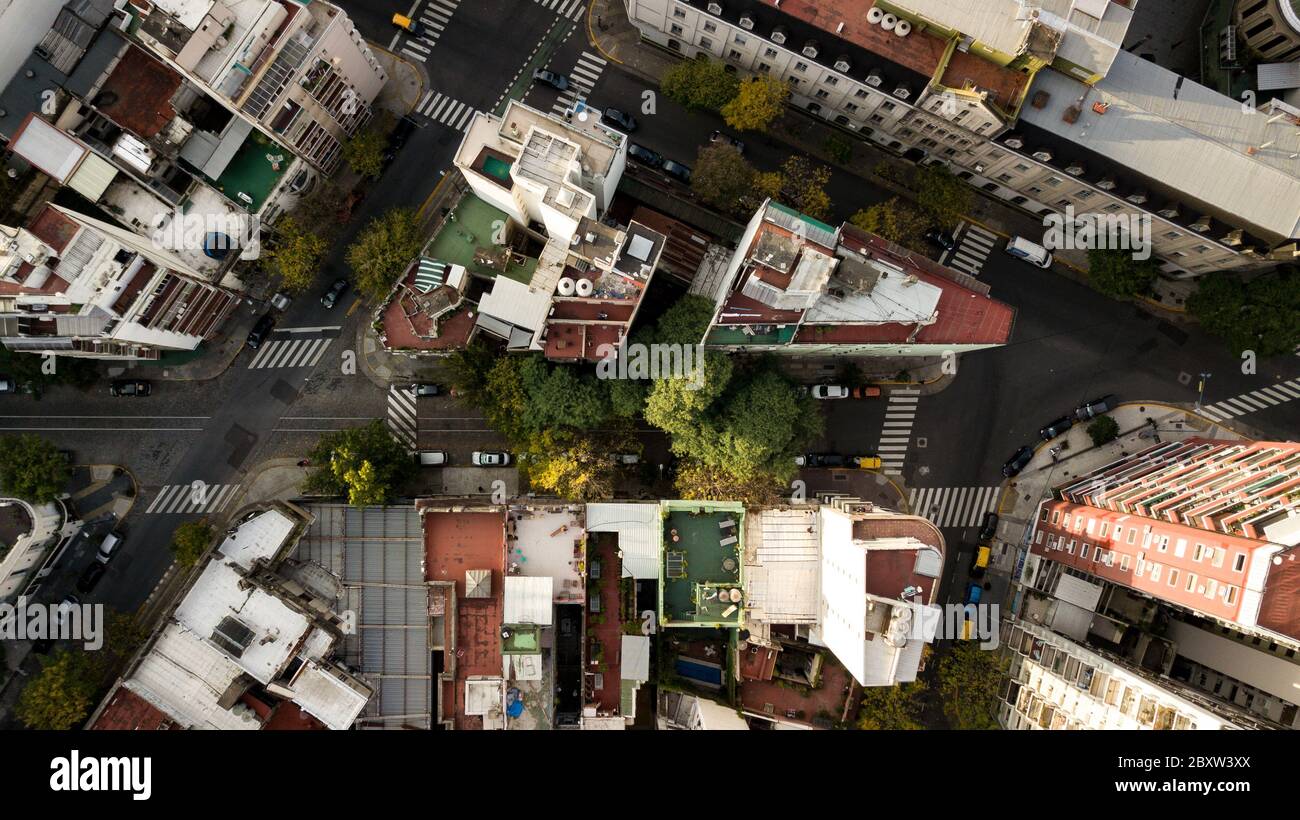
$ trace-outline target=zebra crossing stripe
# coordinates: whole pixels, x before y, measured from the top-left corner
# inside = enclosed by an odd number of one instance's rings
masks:
[[[418,421],[414,388],[406,387],[390,386],[388,405],[388,427],[396,438],[412,450],[416,448],[418,437]]]
[[[995,510],[999,499],[999,487],[995,486],[980,487],[913,488],[909,497],[909,507],[915,515],[926,518],[940,528],[962,528],[980,525],[984,514]]]
[[[146,514],[168,515],[173,514],[216,514],[224,511],[238,494],[241,485],[196,485],[188,484],[164,485],[144,513]]]
[[[407,40],[406,46],[414,48],[426,55],[431,52],[431,46],[426,44],[421,40],[417,39]]]
[[[1220,421],[1258,411],[1300,398],[1300,378],[1288,382],[1278,383],[1223,400],[1201,408],[1201,412],[1216,421]]]
[[[403,45],[402,53],[421,62],[425,62],[427,58],[423,54],[411,50]]]

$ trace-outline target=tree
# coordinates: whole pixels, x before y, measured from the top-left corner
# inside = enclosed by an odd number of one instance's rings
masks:
[[[385,115],[381,115],[371,122],[368,126],[351,137],[343,146],[343,157],[353,171],[365,178],[377,179],[383,172],[385,163],[384,159],[388,144],[388,133],[392,128],[392,117]]]
[[[342,229],[343,221],[341,214],[347,203],[347,195],[339,185],[328,179],[318,178],[314,189],[305,197],[299,200],[292,213],[301,225],[309,226],[331,243],[335,240]]]
[[[58,649],[51,658],[41,658],[42,668],[39,674],[28,683],[21,693],[16,709],[16,715],[29,729],[66,731],[78,727],[88,716],[94,704],[94,699],[100,684],[100,672],[91,653]]]
[[[0,346],[0,371],[8,375],[20,386],[30,385],[38,395],[43,387],[63,384],[86,390],[100,382],[99,364],[96,360],[70,356],[60,356],[19,352]]]
[[[706,203],[725,212],[737,214],[742,211],[752,189],[756,171],[733,145],[719,143],[704,147],[698,153],[691,178],[691,189]]]
[[[325,236],[309,223],[303,222],[292,213],[282,217],[276,224],[275,244],[262,256],[267,271],[281,277],[280,289],[296,294],[304,292],[315,283],[320,264],[328,248],[329,244]]]
[[[320,494],[346,496],[350,505],[357,506],[386,505],[392,502],[403,485],[414,476],[415,468],[411,454],[390,432],[381,420],[375,419],[366,425],[324,434],[310,454],[310,460],[319,465],[309,475],[303,486],[307,491]]]
[[[761,75],[746,79],[740,84],[735,98],[722,107],[721,111],[727,124],[732,128],[743,131],[765,131],[772,122],[782,114],[790,92],[789,86],[784,82],[768,75]]]
[[[698,295],[689,294],[682,297],[666,310],[656,323],[652,337],[653,341],[664,344],[697,344],[701,342],[716,310],[713,301]]]
[[[482,392],[486,385],[488,373],[497,360],[497,353],[480,338],[475,338],[469,345],[453,353],[446,360],[447,379],[459,397],[478,408]]]
[[[52,443],[36,435],[24,435],[0,438],[0,487],[8,494],[24,500],[36,503],[51,503],[62,493],[71,473],[66,460]]]
[[[954,176],[943,165],[926,165],[917,168],[913,177],[916,190],[916,205],[944,230],[954,230],[972,207],[972,192],[968,185]]]
[[[1280,269],[1245,282],[1235,273],[1215,272],[1199,280],[1197,290],[1187,301],[1188,311],[1208,333],[1222,340],[1237,354],[1250,350],[1260,357],[1288,354],[1300,347],[1300,273],[1292,269]]]
[[[886,686],[863,687],[861,706],[856,727],[863,730],[919,730],[925,728],[921,721],[924,705],[922,700],[928,688],[923,680],[919,679],[911,682]]]
[[[939,662],[937,671],[938,691],[950,729],[997,729],[998,725],[996,716],[999,691],[1007,664],[998,651],[981,649],[978,641],[958,641],[953,643],[948,652]]]
[[[726,71],[723,63],[705,58],[678,62],[662,75],[659,86],[665,96],[691,110],[706,110],[717,111],[736,97],[740,83],[733,73]]]
[[[1094,249],[1088,251],[1089,281],[1096,290],[1105,295],[1118,300],[1128,300],[1148,294],[1160,267],[1153,259],[1137,260],[1131,251]]]
[[[850,218],[850,222],[857,227],[900,245],[919,251],[924,250],[924,234],[926,230],[927,220],[925,215],[911,203],[896,196],[883,203],[873,205],[856,213]]]
[[[610,455],[610,448],[585,435],[576,435],[562,431],[545,431],[533,438],[527,451],[528,458],[523,461],[525,474],[532,487],[571,500],[586,501],[612,497],[616,466]]]
[[[184,569],[194,566],[211,545],[215,537],[215,529],[204,519],[182,523],[174,531],[171,544],[171,549],[178,564]]]
[[[346,252],[346,261],[356,274],[356,284],[359,290],[372,299],[382,299],[410,265],[423,246],[422,232],[415,210],[397,207],[372,220]]]
[[[739,501],[752,506],[762,506],[778,503],[783,485],[778,484],[770,475],[760,474],[746,479],[738,478],[719,466],[705,464],[693,459],[686,459],[678,466],[674,483],[678,496],[683,500]]]
[[[1118,423],[1111,416],[1099,416],[1087,427],[1087,431],[1095,446],[1100,446],[1116,439],[1119,433]]]
[[[782,181],[782,201],[800,212],[814,219],[825,219],[830,215],[831,201],[824,189],[830,179],[831,173],[829,168],[823,165],[816,165],[803,155],[792,155],[783,163],[781,171]]]

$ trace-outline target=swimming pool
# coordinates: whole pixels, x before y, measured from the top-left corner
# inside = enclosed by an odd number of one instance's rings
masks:
[[[484,159],[483,168],[485,172],[503,182],[510,182],[510,170],[511,164],[492,156],[489,156]]]
[[[696,681],[708,686],[720,687],[722,683],[722,669],[717,665],[689,658],[679,657],[676,661],[675,667],[678,674],[682,677]]]

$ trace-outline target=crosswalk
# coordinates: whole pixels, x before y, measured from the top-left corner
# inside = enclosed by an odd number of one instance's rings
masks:
[[[415,388],[408,386],[391,385],[389,391],[387,425],[394,436],[412,451],[417,448],[418,434],[418,421]]]
[[[216,514],[225,510],[238,495],[241,485],[235,484],[206,484],[200,480],[189,484],[163,485],[143,513],[147,515]]]
[[[914,388],[894,389],[890,393],[879,444],[877,450],[882,461],[882,473],[889,475],[900,475],[911,440],[911,430],[919,401],[920,391]]]
[[[416,12],[415,18],[424,29],[418,37],[409,37],[400,49],[404,55],[420,62],[425,62],[448,24],[460,1],[461,0],[429,0],[428,4]]]
[[[583,51],[574,68],[569,74],[569,88],[561,94],[557,101],[551,108],[554,113],[562,115],[578,101],[585,100],[598,80],[607,64],[605,60],[587,51]]]
[[[954,251],[945,253],[945,257],[941,260],[942,264],[976,277],[998,240],[996,235],[976,225],[969,223],[963,223],[955,238],[958,244]]]
[[[317,365],[335,337],[321,338],[302,338],[294,336],[285,337],[269,339],[262,344],[248,364],[247,369],[286,369],[312,367]]]
[[[463,132],[467,130],[476,112],[475,108],[441,93],[429,91],[416,108],[416,112],[448,126],[456,130]]]
[[[586,0],[536,0],[534,1],[559,15],[575,21],[580,20],[585,9]]]
[[[1216,421],[1221,421],[1261,410],[1300,398],[1300,377],[1286,382],[1282,382],[1202,407],[1200,412]]]
[[[976,487],[915,488],[910,492],[909,507],[913,514],[927,519],[940,528],[952,527],[957,528],[979,526],[985,513],[997,510],[1000,486]]]

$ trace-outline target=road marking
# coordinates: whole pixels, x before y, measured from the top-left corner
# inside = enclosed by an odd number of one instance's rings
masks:
[[[441,93],[430,93],[417,108],[416,112],[436,121],[462,132],[466,131],[478,110]]]
[[[418,37],[408,33],[401,49],[402,53],[422,63],[426,60],[444,32],[459,4],[459,0],[432,0],[421,10],[419,1],[406,16],[419,22],[423,30]],[[393,51],[404,32],[399,32],[390,45],[389,50]]]
[[[197,483],[163,485],[143,514],[149,515],[210,514],[222,512],[235,496],[241,485],[211,484]]]
[[[976,225],[964,222],[959,228],[955,239],[959,242],[954,251],[944,253],[939,263],[976,277],[999,239],[996,235]]]
[[[249,363],[246,369],[294,369],[306,367],[316,367],[335,337],[316,339],[274,339],[263,343],[256,356]]]
[[[1252,391],[1205,406],[1201,409],[1202,413],[1215,421],[1221,421],[1238,416],[1248,414],[1300,398],[1300,377],[1286,382],[1273,384],[1265,388]]]
[[[884,422],[876,449],[882,461],[882,473],[889,475],[901,475],[902,469],[911,439],[910,433],[921,392],[913,388],[900,388],[890,391]]]
[[[340,326],[322,326],[318,327],[306,327],[284,328],[277,328],[275,332],[280,333],[319,333],[339,331],[343,328]]]
[[[951,528],[979,526],[985,513],[995,511],[999,500],[1000,487],[996,486],[976,487],[913,488],[910,493],[909,508],[914,514],[925,518],[941,528]]]
[[[585,9],[586,0],[533,0],[545,8],[561,16],[574,21],[580,20]]]
[[[419,422],[416,407],[416,396],[414,387],[393,385],[389,388],[387,425],[394,436],[413,452],[417,448]]]
[[[557,101],[552,107],[553,112],[561,115],[580,101],[585,101],[607,65],[605,60],[587,51],[583,51],[569,75],[569,88],[561,93]]]

